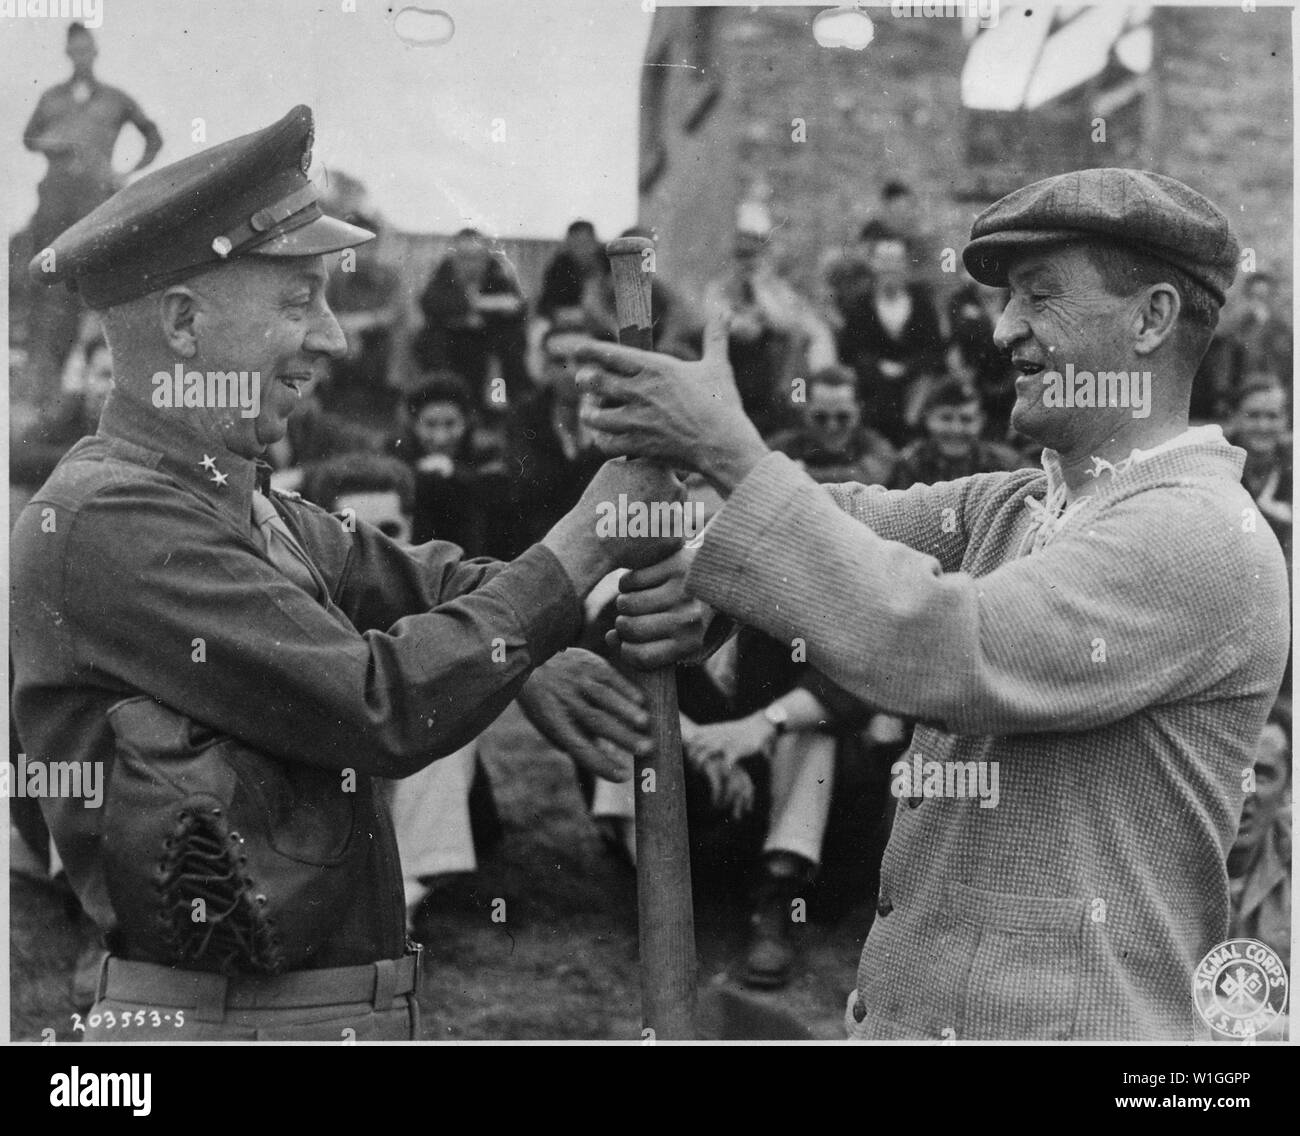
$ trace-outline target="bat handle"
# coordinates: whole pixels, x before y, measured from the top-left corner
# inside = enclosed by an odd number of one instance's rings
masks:
[[[651,277],[654,271],[654,244],[649,239],[638,237],[623,237],[606,244],[613,279],[616,310],[619,323],[618,339],[621,344],[647,350],[652,349]]]
[[[634,789],[636,803],[637,877],[643,1027],[654,1031],[654,1038],[687,1040],[695,1038],[696,960],[684,774],[674,666],[637,674],[648,703],[655,745],[651,755],[636,762]],[[612,270],[620,344],[652,350],[651,276],[654,270],[654,245],[649,239],[626,236],[605,246]]]

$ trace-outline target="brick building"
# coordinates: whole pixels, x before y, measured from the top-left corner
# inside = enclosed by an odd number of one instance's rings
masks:
[[[1082,165],[1138,165],[1170,173],[1203,191],[1228,212],[1243,244],[1255,250],[1259,268],[1276,272],[1289,299],[1292,256],[1292,65],[1289,9],[1134,7],[1129,10],[1148,27],[1152,66],[1125,88],[1099,79],[1069,97],[1004,121],[990,140],[987,121],[962,106],[961,76],[974,28],[959,18],[895,18],[888,7],[869,8],[876,38],[863,52],[820,47],[812,34],[817,8],[671,8],[655,12],[643,81],[641,219],[660,233],[659,265],[667,280],[694,294],[724,263],[741,201],[763,199],[773,220],[775,252],[797,281],[811,289],[820,254],[849,240],[875,211],[883,183],[896,178],[912,185],[935,253],[963,247],[973,215],[1011,186]],[[1095,138],[1097,111],[1106,117],[1105,141]],[[1003,4],[1000,20],[1011,21],[1023,12]],[[989,153],[1008,155],[1002,170],[987,162]]]

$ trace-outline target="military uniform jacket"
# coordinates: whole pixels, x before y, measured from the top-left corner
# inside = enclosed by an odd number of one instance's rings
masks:
[[[329,598],[320,602],[271,565],[254,533],[250,511],[260,469],[255,463],[206,444],[182,422],[168,420],[114,392],[96,434],[76,444],[22,513],[12,534],[12,643],[16,725],[29,762],[104,762],[109,786],[104,809],[86,808],[79,799],[47,799],[41,803],[71,881],[86,909],[106,933],[117,926],[107,866],[148,823],[130,812],[173,780],[183,788],[210,777],[216,756],[258,795],[273,781],[280,798],[266,810],[272,874],[301,870],[297,846],[277,848],[277,825],[298,826],[292,837],[326,847],[339,842],[329,810],[304,814],[302,805],[355,781],[349,812],[361,858],[332,910],[317,913],[320,941],[284,943],[252,969],[276,971],[289,956],[296,967],[352,965],[403,953],[402,885],[392,828],[372,795],[370,777],[402,777],[465,744],[505,709],[534,667],[572,641],[580,626],[581,606],[562,567],[550,551],[536,545],[510,564],[463,559],[459,547],[437,541],[412,549],[290,496],[271,494],[274,505],[319,572]],[[136,933],[121,953],[184,965],[166,943]],[[124,754],[133,761],[133,789],[113,782],[114,762]],[[274,878],[251,881],[258,902],[277,893]],[[125,864],[147,882],[159,866]],[[246,969],[231,947],[222,969]]]

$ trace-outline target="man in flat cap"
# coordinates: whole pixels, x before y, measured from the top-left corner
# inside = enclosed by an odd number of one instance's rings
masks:
[[[515,698],[545,735],[606,778],[630,775],[622,752],[647,749],[646,720],[637,688],[592,654],[564,650],[580,633],[583,595],[615,566],[646,565],[674,555],[680,539],[596,539],[599,502],[671,498],[681,487],[646,462],[610,462],[597,472],[580,503],[513,563],[466,560],[453,544],[402,547],[376,530],[270,490],[262,452],[283,435],[290,412],[346,341],[325,300],[328,254],[369,240],[374,234],[323,215],[308,173],[312,117],[299,106],[271,127],[212,148],[135,182],[60,236],[31,266],[38,280],[71,282],[103,319],[117,377],[97,434],[76,444],[20,517],[12,535],[14,711],[30,767],[60,762],[108,779],[102,805],[70,794],[41,802],[71,883],[110,946],[87,1039],[409,1038],[416,1035],[417,952],[408,951],[398,850],[371,777],[404,777],[471,740]],[[659,664],[699,645],[701,608],[674,589],[627,638]]]
[[[1011,291],[994,336],[1019,371],[1012,425],[1045,445],[1041,469],[982,475],[894,492],[858,485],[820,487],[780,454],[769,453],[743,414],[725,360],[725,330],[715,321],[698,364],[596,343],[580,352],[593,366],[583,381],[599,402],[585,417],[606,451],[652,457],[702,472],[728,500],[692,554],[687,593],[776,637],[806,642],[808,663],[876,707],[919,720],[908,755],[894,769],[899,805],[884,863],[878,907],[844,1019],[850,1037],[937,1039],[1189,1039],[1203,1031],[1192,998],[1193,967],[1227,935],[1229,902],[1225,862],[1239,820],[1255,742],[1278,690],[1288,647],[1286,569],[1276,540],[1239,482],[1244,456],[1213,426],[1188,429],[1189,388],[1236,267],[1237,246],[1223,214],[1201,195],[1165,175],[1096,168],[1047,179],[1011,193],[978,216],[963,260],[976,280]],[[619,605],[630,614],[653,570],[632,573]]]

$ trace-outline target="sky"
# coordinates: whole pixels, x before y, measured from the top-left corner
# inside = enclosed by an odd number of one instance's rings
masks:
[[[471,224],[494,236],[557,238],[572,219],[586,216],[607,234],[636,223],[638,86],[651,18],[638,0],[376,0],[126,0],[102,0],[97,77],[131,94],[158,125],[166,143],[154,167],[273,122],[299,102],[312,106],[316,117],[315,178],[332,167],[362,178],[370,191],[370,203],[390,224],[406,231],[448,233]],[[45,160],[23,149],[20,137],[41,90],[67,78],[71,68],[63,54],[66,19],[0,17],[0,225],[12,232],[28,223]],[[454,20],[454,34],[445,44],[413,46],[397,33],[426,34],[403,7],[439,8]],[[127,170],[141,153],[139,135],[125,128],[114,165]],[[192,142],[194,119],[204,119],[206,143]]]

